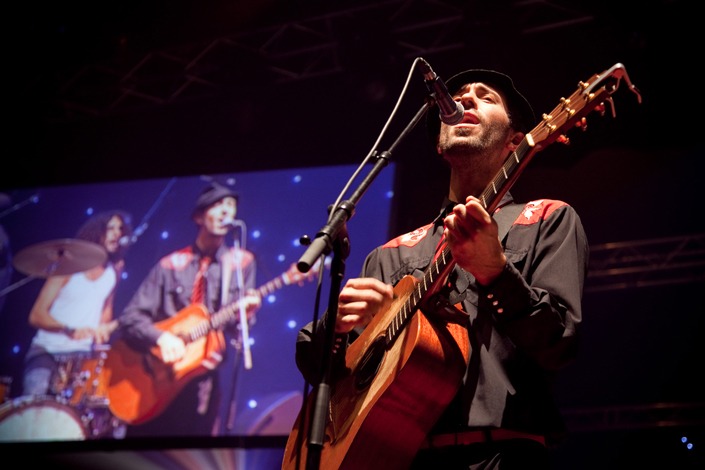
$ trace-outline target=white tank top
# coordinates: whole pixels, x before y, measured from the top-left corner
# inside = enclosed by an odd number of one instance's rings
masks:
[[[50,314],[58,321],[72,328],[88,327],[95,328],[99,326],[106,298],[115,287],[117,280],[116,272],[110,263],[100,277],[95,280],[90,280],[84,272],[73,274],[67,283],[60,291],[49,310]],[[53,332],[39,329],[32,341],[32,345],[41,347],[51,353],[57,353],[75,351],[90,351],[92,344],[92,339],[75,340],[60,332]]]

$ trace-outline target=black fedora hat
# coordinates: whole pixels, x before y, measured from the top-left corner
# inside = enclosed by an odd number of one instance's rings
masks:
[[[469,83],[481,82],[496,88],[504,94],[514,128],[522,132],[528,132],[535,124],[535,115],[529,102],[515,87],[512,79],[506,74],[492,70],[484,69],[471,69],[456,74],[445,81],[446,87],[451,95],[455,93],[463,86]],[[440,118],[436,109],[430,109],[426,117],[427,130],[434,146],[440,129]]]
[[[199,213],[220,200],[227,197],[238,199],[238,194],[231,190],[231,189],[216,182],[211,182],[208,186],[204,188],[197,199],[191,216],[194,217]]]

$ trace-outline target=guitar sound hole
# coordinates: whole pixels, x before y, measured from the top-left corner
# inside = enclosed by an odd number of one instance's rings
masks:
[[[358,391],[360,391],[368,387],[376,375],[384,357],[385,353],[385,346],[384,337],[379,336],[372,344],[361,359],[355,375],[356,375],[355,385]]]

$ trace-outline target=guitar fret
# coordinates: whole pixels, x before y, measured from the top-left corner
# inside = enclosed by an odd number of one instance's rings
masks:
[[[402,324],[403,324],[403,320],[402,316],[404,312],[403,308],[394,318],[391,326],[392,326],[391,330],[387,333],[387,342],[389,343],[397,334],[400,329]]]
[[[399,312],[393,319],[392,321],[386,330],[385,335],[385,342],[387,345],[391,344],[392,339],[396,336],[398,319],[401,312]]]

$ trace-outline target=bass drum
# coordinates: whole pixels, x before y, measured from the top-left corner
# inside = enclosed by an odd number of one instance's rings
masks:
[[[15,441],[19,442],[28,441],[80,440],[86,439],[86,430],[77,411],[59,398],[42,396],[36,397],[19,397],[0,406],[0,442]]]

